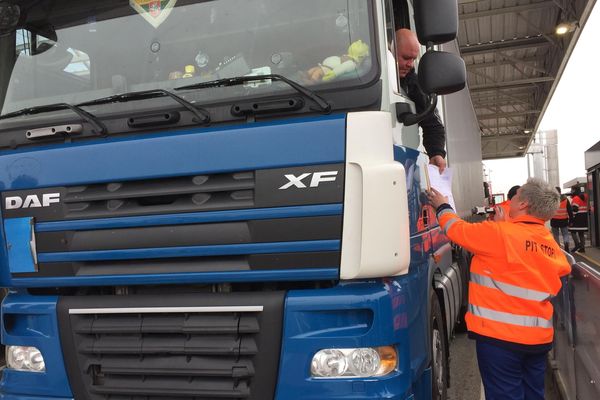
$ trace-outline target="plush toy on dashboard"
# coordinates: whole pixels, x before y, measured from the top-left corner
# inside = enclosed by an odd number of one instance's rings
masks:
[[[346,54],[342,56],[331,56],[326,58],[317,66],[307,70],[308,78],[311,82],[331,81],[357,71],[358,68],[362,62],[369,54],[369,46],[361,40],[357,40],[350,45]]]

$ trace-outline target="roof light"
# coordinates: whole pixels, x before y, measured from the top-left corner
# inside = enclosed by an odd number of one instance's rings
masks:
[[[570,22],[563,22],[557,25],[555,29],[555,33],[558,35],[563,35],[567,33],[573,32],[578,27],[578,23],[577,21],[574,21]]]

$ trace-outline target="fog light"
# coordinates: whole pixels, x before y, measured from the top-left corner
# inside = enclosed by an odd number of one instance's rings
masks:
[[[336,349],[325,349],[321,350],[314,355],[311,364],[311,376],[317,378],[359,378],[384,376],[395,370],[397,366],[397,354],[395,348],[391,346],[382,346],[384,347],[364,348]]]
[[[34,372],[45,372],[45,363],[41,353],[36,347],[20,346],[6,346],[6,362],[7,368],[23,371]]]

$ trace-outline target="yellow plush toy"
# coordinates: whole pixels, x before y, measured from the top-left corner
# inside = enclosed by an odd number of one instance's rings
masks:
[[[320,81],[331,81],[345,74],[355,71],[362,62],[369,54],[369,46],[361,40],[357,40],[349,46],[347,54],[342,56],[332,56],[328,57],[319,65],[308,70],[308,75],[311,81],[317,82]]]

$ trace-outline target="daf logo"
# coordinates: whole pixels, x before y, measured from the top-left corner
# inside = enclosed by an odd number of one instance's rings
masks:
[[[291,186],[302,189],[307,187],[303,181],[311,175],[312,175],[310,180],[309,187],[318,187],[321,182],[333,182],[336,180],[338,171],[322,171],[324,172],[304,173],[298,176],[291,174],[286,174],[285,177],[289,181],[278,189],[283,190],[290,188]]]
[[[24,208],[34,208],[49,207],[51,204],[60,202],[60,193],[47,193],[41,195],[41,200],[36,194],[28,195],[23,199],[19,196],[11,196],[5,198],[5,210]]]

